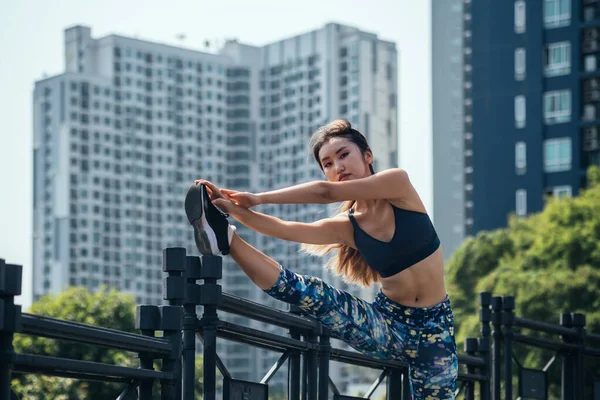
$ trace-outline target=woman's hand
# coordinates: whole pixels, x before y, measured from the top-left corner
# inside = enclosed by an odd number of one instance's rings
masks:
[[[259,196],[255,194],[247,192],[241,192],[233,190],[227,189],[221,189],[222,193],[226,195],[229,199],[233,201],[239,206],[246,208],[250,208],[261,204]]]
[[[195,181],[196,184],[203,184],[207,187],[207,192],[212,203],[224,212],[229,214],[233,214],[237,206],[234,202],[227,197],[223,192],[225,190],[220,189],[212,183],[208,181],[200,179]]]

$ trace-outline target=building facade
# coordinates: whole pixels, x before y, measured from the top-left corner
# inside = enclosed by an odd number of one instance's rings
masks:
[[[444,259],[448,260],[464,239],[464,196],[463,105],[463,59],[462,55],[463,33],[463,17],[462,8],[463,0],[433,0],[431,8],[432,48],[432,129],[433,193],[433,207],[436,229],[443,245]]]
[[[585,185],[585,171],[590,164],[600,164],[600,149],[598,143],[598,103],[600,99],[600,71],[598,67],[600,8],[598,1],[582,0],[508,1],[504,2],[465,0],[464,5],[464,94],[465,234],[472,235],[480,231],[506,226],[509,213],[521,216],[542,210],[545,196],[575,196]]]
[[[34,161],[33,298],[75,285],[94,290],[104,284],[134,295],[137,303],[158,304],[162,303],[161,249],[173,246],[186,247],[189,255],[198,253],[182,206],[186,191],[196,178],[205,178],[220,186],[257,192],[323,178],[306,145],[313,131],[330,120],[345,117],[368,137],[376,158],[376,170],[397,166],[397,53],[394,43],[380,40],[376,35],[338,24],[327,24],[323,28],[260,47],[230,41],[216,54],[202,52],[114,35],[94,39],[88,26],[76,26],[65,30],[65,73],[36,82],[34,93]],[[298,245],[260,236],[240,227],[240,236],[289,268],[304,274],[316,274],[344,287],[340,279],[323,273],[323,260],[298,253]],[[235,379],[259,380],[280,355],[221,340],[220,353]],[[283,307],[256,288],[236,265],[224,258],[223,291],[274,306]],[[288,220],[311,221],[331,215],[331,207],[312,205],[264,205],[261,210]],[[334,379],[350,379],[346,371],[333,372]],[[241,319],[230,317],[231,322],[248,323]]]

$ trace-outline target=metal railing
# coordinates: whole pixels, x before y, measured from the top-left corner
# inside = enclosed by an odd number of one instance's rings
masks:
[[[142,334],[135,334],[23,313],[13,298],[21,293],[21,266],[0,262],[0,399],[10,398],[11,373],[32,373],[80,379],[123,383],[124,389],[117,399],[122,399],[136,391],[137,399],[151,399],[153,395],[153,382],[159,382],[161,399],[195,399],[195,382],[196,338],[202,342],[204,400],[215,400],[217,395],[217,369],[223,377],[222,390],[224,399],[267,399],[270,380],[283,365],[288,364],[288,400],[326,400],[330,395],[339,400],[355,399],[341,393],[329,376],[330,361],[362,366],[381,371],[365,396],[369,398],[385,379],[387,399],[410,399],[407,365],[395,360],[379,360],[356,352],[331,347],[330,332],[317,321],[304,315],[294,308],[287,312],[275,309],[222,292],[218,282],[222,277],[222,258],[215,256],[187,256],[185,248],[168,248],[163,250],[163,270],[166,274],[163,283],[163,297],[170,304],[161,306],[139,305],[136,312],[136,327]],[[465,354],[459,355],[459,390],[467,400],[475,399],[475,384],[479,385],[479,397],[483,400],[500,399],[501,379],[501,346],[504,346],[505,376],[511,377],[512,342],[518,342],[536,346],[569,350],[563,356],[563,367],[574,372],[564,374],[564,399],[582,399],[583,391],[575,388],[581,381],[582,362],[585,355],[599,356],[600,350],[587,347],[586,342],[600,339],[599,335],[586,334],[580,315],[564,316],[563,327],[513,317],[514,297],[494,297],[488,292],[479,295],[481,330],[480,338],[468,338],[464,344]],[[139,367],[135,368],[55,357],[15,353],[12,343],[14,332],[134,352],[139,360]],[[281,353],[280,357],[259,382],[248,382],[235,379],[228,370],[217,353],[216,340],[229,340]],[[236,315],[286,329],[290,335],[270,333],[222,320],[219,313]],[[563,337],[562,341],[530,337],[512,331],[513,326],[551,331]],[[506,399],[512,398],[512,385],[505,385]],[[161,360],[159,371],[154,369],[155,360]],[[197,306],[202,306],[199,316]]]

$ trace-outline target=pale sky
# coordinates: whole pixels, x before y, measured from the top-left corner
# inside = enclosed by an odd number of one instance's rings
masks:
[[[261,45],[318,28],[330,22],[352,25],[362,30],[378,34],[381,39],[395,41],[399,55],[399,166],[406,169],[431,214],[432,207],[431,122],[431,23],[430,0],[375,0],[367,1],[313,0],[291,1],[259,0],[232,0],[210,1],[174,0],[170,2],[154,0],[93,0],[2,0],[0,16],[0,190],[0,259],[24,266],[23,295],[17,302],[28,308],[31,295],[32,223],[32,94],[35,80],[64,72],[63,30],[75,24],[90,25],[94,39],[113,33],[201,50],[206,39],[238,38],[242,43]],[[181,33],[187,36],[183,43],[175,37]]]

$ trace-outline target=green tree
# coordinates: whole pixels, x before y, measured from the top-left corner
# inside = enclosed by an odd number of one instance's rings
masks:
[[[561,312],[577,312],[586,314],[588,331],[600,332],[600,169],[593,167],[588,170],[588,188],[575,198],[549,198],[543,211],[525,218],[510,217],[508,228],[479,233],[476,237],[466,240],[449,261],[447,268],[448,290],[452,299],[456,317],[457,342],[461,343],[467,337],[478,336],[479,331],[477,293],[483,291],[491,292],[495,295],[515,295],[517,316],[557,324]],[[514,355],[524,366],[541,369],[553,355],[549,352],[517,346]],[[552,369],[551,377],[554,382],[559,381],[558,366]]]

